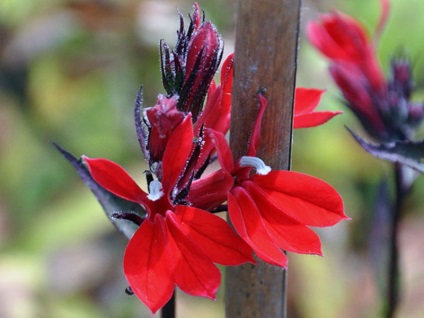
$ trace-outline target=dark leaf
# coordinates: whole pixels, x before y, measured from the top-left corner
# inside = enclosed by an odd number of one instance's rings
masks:
[[[349,129],[348,129],[351,134],[360,145],[363,148],[372,155],[378,158],[401,164],[409,167],[419,172],[424,173],[424,140],[416,142],[414,141],[399,141],[379,144],[375,145],[367,142],[361,138]]]
[[[81,159],[77,159],[71,154],[55,144],[54,145],[75,168],[82,179],[92,191],[102,206],[108,218],[120,232],[124,234],[129,239],[139,227],[131,221],[124,219],[114,218],[115,213],[136,213],[143,218],[146,214],[145,210],[140,205],[123,199],[109,192],[96,183],[90,175],[88,170],[84,165]]]
[[[174,90],[175,75],[173,72],[172,65],[171,67],[170,51],[168,46],[162,39],[160,42],[160,58],[161,66],[162,80],[163,86],[169,96],[175,93]]]
[[[143,99],[143,94],[142,87],[140,87],[136,98],[134,112],[135,124],[137,135],[138,140],[145,159],[149,162],[150,156],[148,149],[147,151],[148,144],[149,128],[143,117],[142,105]]]

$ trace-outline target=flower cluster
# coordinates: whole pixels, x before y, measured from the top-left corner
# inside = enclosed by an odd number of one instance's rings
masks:
[[[330,74],[342,92],[348,106],[355,114],[368,134],[380,143],[388,143],[398,141],[411,140],[414,136],[416,128],[424,121],[424,104],[420,102],[415,102],[410,99],[414,86],[410,63],[406,57],[400,56],[393,58],[391,65],[390,75],[386,78],[377,58],[374,46],[378,37],[383,29],[389,12],[389,0],[381,0],[382,12],[375,34],[374,39],[370,38],[362,25],[353,18],[338,12],[322,16],[319,21],[310,23],[308,27],[308,36],[311,43],[330,60]]]
[[[253,252],[263,261],[286,268],[288,259],[282,250],[298,253],[322,255],[320,239],[308,226],[330,226],[347,218],[343,211],[343,200],[332,187],[319,179],[304,174],[287,171],[273,171],[256,156],[262,117],[266,107],[266,99],[259,95],[260,107],[246,156],[234,160],[225,136],[230,127],[231,95],[234,59],[232,54],[226,58],[221,68],[219,86],[213,79],[221,60],[223,46],[220,36],[214,26],[201,17],[199,8],[196,3],[187,31],[182,17],[176,45],[172,50],[162,41],[160,45],[162,77],[166,95],[159,95],[157,104],[144,109],[140,90],[135,107],[135,124],[140,146],[150,169],[146,173],[148,192],[143,191],[121,166],[106,159],[82,157],[82,162],[88,169],[90,177],[104,190],[125,201],[142,206],[146,214],[129,211],[115,213],[114,218],[125,218],[137,224],[138,228],[130,239],[124,258],[124,272],[133,293],[155,313],[171,298],[175,286],[192,295],[214,298],[220,283],[220,272],[215,264],[236,265],[248,262],[255,263]],[[295,97],[295,128],[311,127],[324,123],[340,112],[314,112],[322,94],[320,90],[298,88]],[[234,228],[214,212],[227,211]],[[204,171],[214,162],[219,163],[215,171],[208,173]]]

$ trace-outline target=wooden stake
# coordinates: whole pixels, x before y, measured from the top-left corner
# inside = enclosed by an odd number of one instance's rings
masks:
[[[274,169],[289,169],[291,160],[292,125],[300,10],[301,0],[239,0],[237,11],[235,59],[235,74],[233,88],[233,99],[230,142],[235,159],[246,154],[249,139],[258,109],[257,93],[266,88],[265,96],[269,102],[262,124],[261,137],[258,156]],[[228,267],[226,273],[226,317],[231,318],[263,318],[286,317],[286,273],[283,269],[259,262],[257,266],[247,265],[236,267]]]

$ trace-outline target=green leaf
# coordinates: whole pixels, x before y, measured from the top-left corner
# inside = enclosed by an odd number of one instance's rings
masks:
[[[424,140],[420,141],[399,141],[387,143],[377,144],[372,144],[367,142],[361,138],[352,131],[348,129],[351,134],[360,145],[365,150],[375,157],[389,161],[407,166],[421,173],[424,173]]]
[[[135,223],[125,219],[119,219],[113,216],[117,213],[134,213],[143,218],[146,216],[146,211],[138,204],[121,198],[104,189],[94,181],[81,159],[78,159],[55,143],[54,145],[75,168],[82,179],[95,195],[100,204],[101,204],[106,215],[116,228],[129,239],[131,238],[138,227]]]

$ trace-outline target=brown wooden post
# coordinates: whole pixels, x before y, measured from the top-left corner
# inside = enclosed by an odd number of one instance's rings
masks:
[[[239,0],[237,11],[234,84],[230,142],[234,157],[238,158],[246,153],[249,139],[258,108],[257,92],[265,88],[268,105],[262,124],[261,137],[258,156],[274,169],[289,169],[291,159],[292,125],[300,10],[301,0]],[[247,265],[226,268],[226,318],[263,318],[286,317],[286,270],[259,262],[257,266]]]

